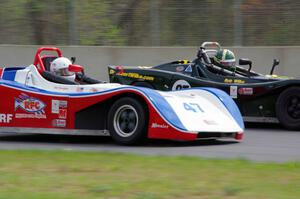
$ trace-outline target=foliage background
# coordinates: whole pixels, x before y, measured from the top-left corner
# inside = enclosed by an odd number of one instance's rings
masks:
[[[61,45],[80,45],[137,46],[196,46],[206,40],[220,41],[223,45],[238,46],[300,45],[300,19],[300,1],[292,0],[189,0],[182,1],[178,0],[57,0],[53,1],[37,0],[1,0],[0,17],[0,44],[40,45],[44,44]]]

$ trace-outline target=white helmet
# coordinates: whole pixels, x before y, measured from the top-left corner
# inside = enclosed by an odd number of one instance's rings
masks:
[[[68,58],[62,57],[58,57],[60,58],[57,58],[53,61],[51,62],[50,67],[50,72],[54,73],[55,74],[63,77],[69,80],[74,81],[76,76],[74,72],[70,72],[68,68],[72,63]]]

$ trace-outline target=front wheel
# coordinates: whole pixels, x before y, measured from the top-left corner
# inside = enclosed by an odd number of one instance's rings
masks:
[[[288,129],[293,130],[299,130],[300,128],[300,88],[298,87],[291,87],[282,92],[279,96],[276,103],[276,114],[278,119],[282,125]]]
[[[112,106],[109,112],[108,117],[108,127],[110,134],[115,141],[120,144],[130,145],[133,144],[138,144],[145,140],[147,136],[148,115],[146,110],[143,106],[141,102],[133,98],[128,97],[124,97],[116,101]]]

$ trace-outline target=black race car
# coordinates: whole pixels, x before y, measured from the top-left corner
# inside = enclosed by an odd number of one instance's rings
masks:
[[[229,68],[219,67],[213,63],[213,57],[217,50],[221,48],[217,42],[204,42],[199,49],[195,60],[191,62],[186,60],[175,61],[150,67],[140,66],[131,67],[127,66],[109,66],[108,69],[110,82],[147,87],[163,91],[172,90],[187,89],[193,87],[213,87],[221,89],[228,93],[235,101],[240,109],[245,122],[251,122],[280,123],[287,129],[296,130],[300,130],[300,79],[295,79],[287,77],[281,77],[273,75],[274,67],[280,63],[275,59],[269,75],[262,75],[251,70],[252,66],[252,62],[248,59],[240,59],[238,65],[233,72]]]

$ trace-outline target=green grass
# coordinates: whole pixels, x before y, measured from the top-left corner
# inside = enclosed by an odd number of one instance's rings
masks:
[[[62,199],[109,198],[116,199],[120,198],[147,199],[174,198],[194,198],[215,199],[224,198],[233,199],[237,198],[252,199],[300,198],[300,163],[286,163],[282,164],[268,163],[255,163],[244,160],[227,160],[205,159],[190,157],[144,156],[116,153],[84,152],[59,151],[0,151],[0,199],[24,199],[28,198],[39,199]]]

